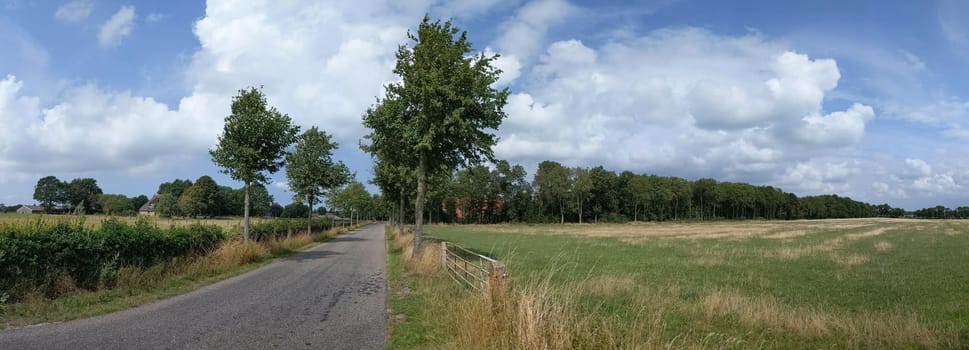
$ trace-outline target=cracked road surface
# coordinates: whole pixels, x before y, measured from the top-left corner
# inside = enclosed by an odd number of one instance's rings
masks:
[[[386,347],[387,332],[386,309],[386,254],[383,224],[374,224],[255,270],[182,295],[127,310],[86,319],[0,331],[0,349],[311,349],[382,349]]]

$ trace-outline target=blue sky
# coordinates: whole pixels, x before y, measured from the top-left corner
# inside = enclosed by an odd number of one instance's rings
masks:
[[[502,84],[512,91],[496,152],[500,158],[525,165],[530,173],[539,161],[553,159],[571,166],[603,165],[612,169],[778,186],[801,195],[835,193],[874,203],[888,203],[910,209],[939,204],[950,206],[969,205],[969,165],[959,161],[969,155],[969,40],[969,3],[958,1],[730,1],[667,0],[653,1],[352,1],[44,1],[0,0],[0,126],[0,204],[32,203],[33,184],[42,176],[95,177],[106,193],[152,194],[160,182],[218,174],[207,153],[216,141],[232,95],[241,87],[262,85],[271,103],[306,128],[314,124],[334,134],[343,147],[337,154],[364,182],[370,178],[370,159],[356,147],[365,132],[359,117],[393,77],[393,52],[425,13],[451,19],[468,32],[477,49],[501,53]],[[279,203],[291,201],[280,172],[270,188]],[[239,186],[223,175],[216,175],[218,183]]]

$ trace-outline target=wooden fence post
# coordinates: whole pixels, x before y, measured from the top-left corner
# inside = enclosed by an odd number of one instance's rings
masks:
[[[492,288],[497,287],[502,287],[505,279],[506,273],[504,264],[496,261],[490,264],[490,283]]]
[[[442,265],[444,268],[446,272],[447,270],[447,243],[443,241],[441,242],[442,256]]]

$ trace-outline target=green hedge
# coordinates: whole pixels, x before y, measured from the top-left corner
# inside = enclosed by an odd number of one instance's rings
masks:
[[[71,277],[78,288],[95,289],[121,267],[133,266],[146,267],[165,261],[174,257],[201,254],[217,246],[226,236],[222,229],[216,226],[194,225],[162,229],[145,221],[129,224],[113,219],[107,219],[97,228],[84,227],[83,222],[50,224],[39,221],[26,224],[0,226],[0,293],[4,292],[16,299],[31,291],[41,291],[47,294],[56,293],[56,284],[66,276]]]
[[[253,239],[261,241],[279,237],[283,237],[291,233],[299,232],[306,229],[307,223],[307,219],[283,219],[279,218],[269,221],[265,221],[252,225],[250,229],[250,234]],[[318,232],[329,229],[333,227],[333,220],[325,218],[311,219],[311,227],[314,232]]]

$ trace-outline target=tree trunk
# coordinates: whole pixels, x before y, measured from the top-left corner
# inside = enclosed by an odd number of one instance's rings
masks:
[[[244,243],[248,242],[249,238],[250,226],[250,195],[249,193],[251,185],[249,181],[245,183],[244,198],[244,231],[243,233]]]
[[[308,201],[309,211],[307,225],[307,234],[311,234],[311,225],[312,217],[313,209],[312,211],[313,205],[313,198],[312,196],[308,196]]]
[[[638,202],[634,204],[634,222],[638,222]]]
[[[582,224],[583,220],[582,216],[583,212],[583,207],[581,199],[581,196],[578,196],[579,200],[577,202],[578,206],[579,220],[579,224]]]
[[[564,202],[563,204],[560,200],[560,223],[563,224],[564,224]]]
[[[403,234],[403,221],[405,213],[404,192],[402,189],[400,192],[400,196],[398,210],[399,211],[397,223],[398,234]]]
[[[424,198],[426,187],[426,177],[427,163],[425,155],[421,154],[419,157],[419,165],[417,173],[417,192],[415,204],[415,223],[414,256],[420,256],[421,247],[423,232],[423,220]]]

